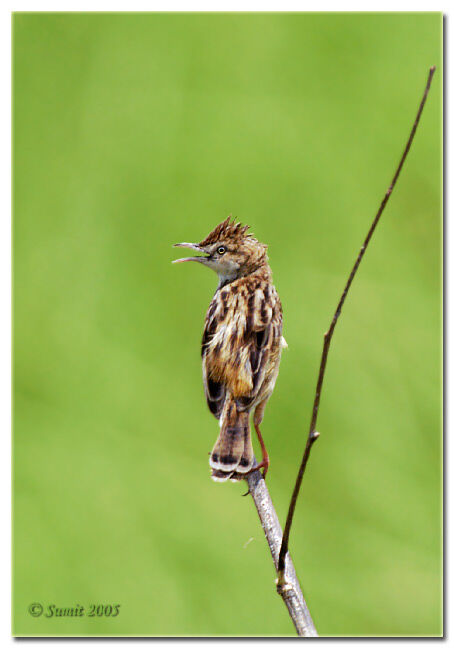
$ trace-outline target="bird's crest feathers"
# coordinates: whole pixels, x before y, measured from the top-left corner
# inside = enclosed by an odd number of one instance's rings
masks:
[[[199,245],[203,247],[204,246],[216,243],[220,241],[230,240],[239,242],[245,238],[254,239],[252,235],[246,232],[250,229],[249,225],[244,225],[244,226],[229,215],[226,219],[216,226],[216,227]]]

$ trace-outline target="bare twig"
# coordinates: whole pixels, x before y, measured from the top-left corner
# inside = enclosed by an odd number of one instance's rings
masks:
[[[302,460],[300,465],[291,499],[278,560],[278,591],[287,585],[287,575],[285,569],[285,558],[288,551],[289,536],[291,528],[296,504],[301,484],[312,445],[319,434],[315,431],[323,382],[328,354],[333,333],[349,290],[368,245],[396,183],[413,141],[416,131],[427,97],[435,70],[435,65],[430,69],[425,89],[410,135],[396,171],[389,187],[382,201],[357,257],[338,304],[329,328],[325,335],[316,389],[309,432]]]
[[[247,479],[250,493],[254,501],[272,556],[275,567],[277,570],[279,553],[282,539],[282,530],[264,479],[259,471],[254,471],[248,475]],[[302,593],[291,558],[287,557],[285,575],[285,585],[278,590],[284,601],[297,631],[298,635],[306,637],[317,637],[318,635]]]
[[[328,330],[324,337],[324,342],[309,432],[290,505],[283,534],[277,515],[263,477],[259,471],[254,471],[247,476],[249,491],[255,503],[277,572],[277,591],[283,598],[299,636],[317,637],[318,635],[302,592],[288,549],[288,543],[295,507],[306,466],[312,446],[320,434],[315,430],[328,353],[332,336],[350,287],[375,229],[392,192],[411,146],[427,96],[435,69],[431,67],[424,94],[405,149],[393,178],[361,248],[345,287]]]

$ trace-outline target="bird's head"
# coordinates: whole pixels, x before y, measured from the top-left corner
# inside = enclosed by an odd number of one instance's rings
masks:
[[[251,235],[247,233],[249,226],[243,226],[239,223],[235,223],[230,216],[218,225],[204,240],[197,244],[191,243],[178,243],[173,247],[186,247],[202,253],[206,256],[193,256],[175,260],[173,263],[180,263],[188,261],[196,261],[212,269],[218,274],[221,284],[230,282],[242,276],[248,275],[267,263],[267,246],[261,243]]]

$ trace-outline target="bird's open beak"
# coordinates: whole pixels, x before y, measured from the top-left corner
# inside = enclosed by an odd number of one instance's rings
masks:
[[[207,255],[208,256],[201,257],[197,256],[182,258],[173,261],[172,263],[180,263],[188,261],[194,261],[198,262],[203,263],[210,257],[199,245],[191,243],[184,242],[178,243],[173,245],[173,247],[183,247],[192,249]]]

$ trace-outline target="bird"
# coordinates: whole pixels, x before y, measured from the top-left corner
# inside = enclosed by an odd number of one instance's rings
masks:
[[[282,349],[287,347],[282,331],[283,323],[281,302],[273,281],[267,253],[268,246],[258,241],[249,231],[250,227],[237,222],[230,216],[215,227],[200,243],[176,243],[174,247],[189,248],[204,255],[177,259],[172,263],[197,262],[215,271],[219,280],[215,293],[206,314],[201,347],[204,392],[209,409],[219,422],[220,433],[210,455],[211,478],[217,482],[236,481],[246,478],[251,471],[263,469],[262,476],[266,476],[271,462],[260,429],[266,404],[274,389],[279,370]],[[251,413],[262,454],[260,464],[255,460],[250,429]]]

